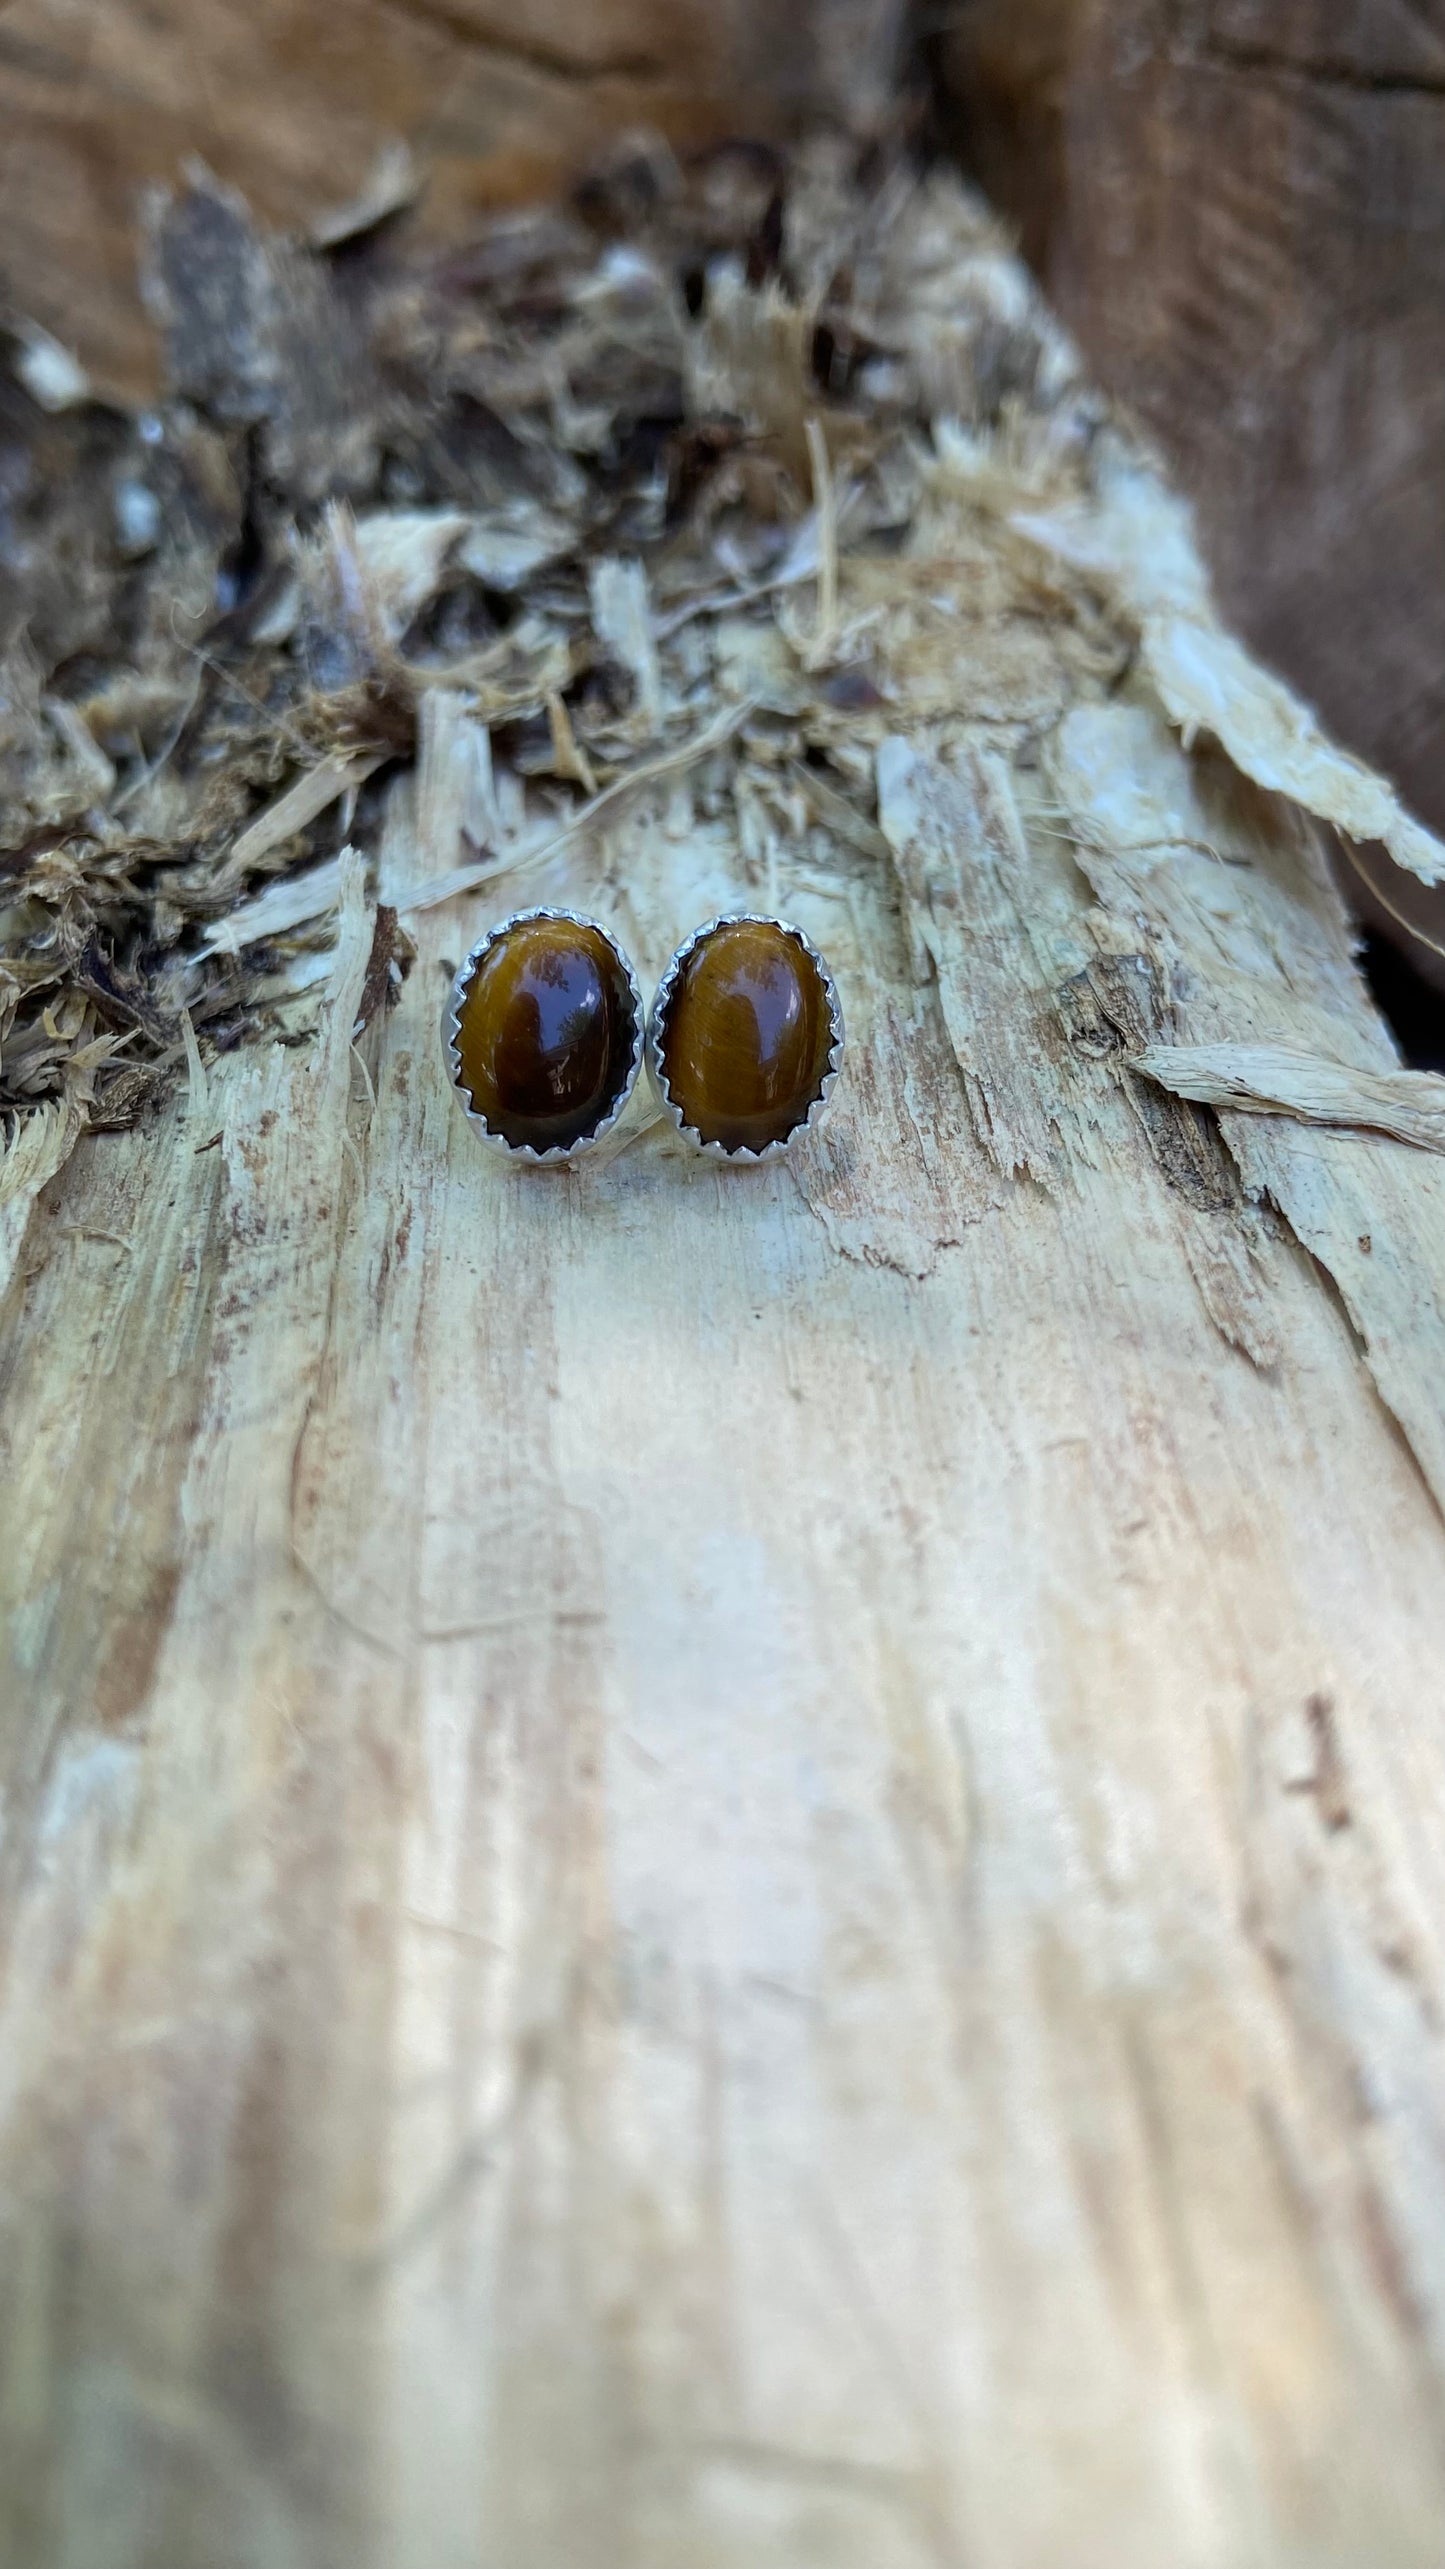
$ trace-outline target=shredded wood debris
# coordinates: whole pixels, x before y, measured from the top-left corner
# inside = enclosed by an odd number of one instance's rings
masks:
[[[0,401],[0,1118],[45,1115],[46,1153],[82,1127],[128,1123],[169,1080],[246,1041],[311,1033],[331,969],[354,843],[386,904],[381,828],[390,771],[416,759],[420,852],[401,913],[532,876],[620,805],[735,815],[742,849],[800,842],[803,867],[886,857],[876,773],[885,744],[913,738],[939,757],[968,741],[1029,765],[1065,718],[1147,683],[1183,733],[1211,726],[1240,768],[1433,876],[1445,853],[1216,626],[1185,515],[1087,380],[988,211],[953,178],[823,139],[784,163],[738,147],[682,165],[648,139],[591,176],[571,204],[494,217],[440,253],[411,250],[382,221],[417,185],[399,163],[301,243],[265,238],[242,201],[198,165],[151,214],[144,275],[167,358],[167,398],[143,417],[101,406],[55,344],[14,338]],[[392,988],[410,949],[396,926],[381,977]]]

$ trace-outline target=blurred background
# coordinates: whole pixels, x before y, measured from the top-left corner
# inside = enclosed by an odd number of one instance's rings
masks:
[[[1445,343],[1445,0],[819,0],[407,0],[15,0],[0,13],[0,290],[13,318],[39,323],[77,355],[99,390],[134,403],[155,389],[158,349],[137,282],[137,205],[192,154],[244,191],[262,220],[317,237],[358,204],[429,233],[454,233],[471,209],[534,197],[574,178],[608,136],[650,126],[683,148],[738,134],[783,135],[822,117],[868,132],[910,123],[925,146],[960,158],[1016,226],[1026,252],[1103,382],[1157,438],[1198,508],[1223,607],[1247,640],[1297,684],[1341,738],[1385,769],[1429,824],[1445,828]],[[1385,906],[1360,902],[1413,968],[1377,956],[1377,982],[1416,1058],[1429,1058],[1436,1033],[1411,971],[1445,983],[1445,963],[1389,915],[1396,910],[1445,946],[1439,897],[1386,871]]]

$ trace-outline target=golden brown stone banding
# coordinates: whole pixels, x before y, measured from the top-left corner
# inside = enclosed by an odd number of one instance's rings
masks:
[[[553,912],[535,912],[509,922],[486,942],[460,984],[453,1055],[456,1085],[489,1132],[516,1150],[571,1150],[592,1137],[618,1108],[634,1074],[641,1012],[628,968],[610,939],[598,925]]]
[[[729,1152],[759,1152],[788,1138],[808,1117],[825,1089],[837,1033],[828,977],[800,932],[775,919],[739,918],[721,920],[684,951],[669,988],[666,984],[653,1025],[654,1056],[666,1093],[686,1129]]]

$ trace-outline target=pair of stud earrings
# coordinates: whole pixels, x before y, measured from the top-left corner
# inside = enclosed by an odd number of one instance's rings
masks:
[[[632,964],[613,936],[597,922],[568,909],[542,908],[511,914],[473,946],[456,975],[443,1029],[450,1078],[471,1124],[485,1142],[523,1162],[547,1166],[569,1160],[601,1141],[614,1129],[635,1086],[644,1054],[662,1105],[688,1140],[711,1155],[747,1162],[776,1157],[817,1120],[837,1077],[845,1033],[836,986],[825,962],[800,928],[778,919],[740,911],[714,918],[683,941],[666,966],[648,1019]]]

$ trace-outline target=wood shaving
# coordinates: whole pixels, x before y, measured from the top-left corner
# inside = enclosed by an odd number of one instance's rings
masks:
[[[1283,1114],[1309,1124],[1381,1133],[1430,1151],[1445,1153],[1445,1078],[1426,1073],[1370,1071],[1283,1046],[1221,1044],[1147,1048],[1133,1059],[1132,1067],[1174,1094],[1207,1104],[1253,1114]]]

